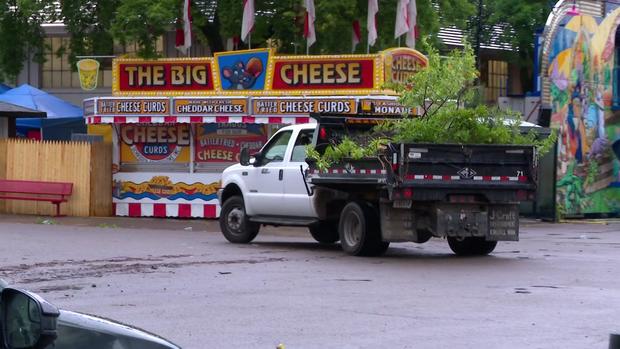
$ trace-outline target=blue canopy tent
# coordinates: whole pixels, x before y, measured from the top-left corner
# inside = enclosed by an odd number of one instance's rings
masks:
[[[81,108],[27,84],[25,84],[0,94],[0,101],[5,102],[48,113],[46,119],[28,119],[18,118],[16,124],[18,134],[26,134],[28,130],[37,129],[41,129],[41,138],[48,140],[70,140],[73,133],[86,133],[86,126],[83,117],[83,113]]]
[[[12,89],[11,87],[5,84],[1,83],[0,84],[0,94],[2,94],[7,91]]]

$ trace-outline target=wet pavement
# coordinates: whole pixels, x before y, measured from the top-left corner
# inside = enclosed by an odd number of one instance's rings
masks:
[[[452,255],[445,241],[434,239],[425,244],[393,244],[385,256],[377,258],[361,258],[344,255],[337,245],[317,245],[302,228],[264,228],[254,243],[247,245],[231,245],[220,235],[217,221],[131,218],[52,218],[0,215],[0,276],[14,285],[32,290],[62,308],[101,315],[155,332],[186,348],[275,348],[278,342],[296,348],[607,348],[609,333],[620,332],[620,281],[617,274],[620,263],[620,220],[582,221],[559,224],[523,220],[521,241],[501,243],[493,254],[487,257],[463,258]]]

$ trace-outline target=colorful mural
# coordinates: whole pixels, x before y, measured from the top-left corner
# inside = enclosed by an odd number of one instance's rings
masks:
[[[552,102],[552,116],[551,125],[559,130],[558,148],[557,189],[557,203],[559,211],[569,216],[589,214],[620,214],[620,97],[620,68],[618,64],[620,51],[616,47],[616,31],[620,22],[620,8],[601,18],[595,18],[587,15],[567,16],[560,25],[551,47],[548,75],[551,81],[550,91]]]
[[[174,182],[167,176],[154,176],[148,181],[137,183],[130,181],[114,181],[113,190],[113,197],[116,199],[125,199],[129,198],[138,200],[147,198],[153,200],[167,199],[172,201],[180,199],[189,201],[194,200],[202,200],[207,201],[215,199],[217,190],[219,187],[219,181],[206,184],[198,183],[187,184],[182,182]]]

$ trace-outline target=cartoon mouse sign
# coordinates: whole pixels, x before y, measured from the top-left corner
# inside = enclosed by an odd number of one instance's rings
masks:
[[[263,90],[265,86],[265,79],[269,56],[269,49],[255,50],[240,52],[230,52],[216,53],[215,56],[221,87],[224,90],[238,91],[257,90]]]

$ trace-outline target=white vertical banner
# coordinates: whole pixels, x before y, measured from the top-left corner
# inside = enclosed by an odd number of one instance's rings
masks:
[[[398,0],[397,7],[395,25],[395,40],[404,34],[406,34],[409,30],[408,7],[410,0]]]
[[[241,38],[243,42],[248,42],[248,39],[250,39],[250,34],[253,29],[255,21],[255,11],[254,0],[243,0],[243,13],[241,33]]]
[[[416,0],[410,0],[408,7],[408,15],[409,29],[407,33],[407,38],[406,42],[408,47],[415,49],[416,45],[417,32],[418,28],[417,23],[417,13]]]
[[[367,52],[369,49],[369,47],[374,45],[376,41],[377,37],[376,15],[379,9],[378,6],[378,0],[369,0],[368,3],[367,32],[368,30],[368,45]]]
[[[307,41],[307,52],[308,54],[309,47],[313,45],[316,41],[316,36],[314,24],[315,20],[315,9],[313,0],[304,0],[305,7],[306,9],[304,27],[304,36]]]

